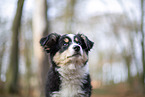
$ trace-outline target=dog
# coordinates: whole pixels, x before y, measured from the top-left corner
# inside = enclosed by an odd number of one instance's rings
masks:
[[[91,95],[91,91],[92,89],[90,76],[89,71],[88,60],[88,56],[90,49],[92,49],[94,42],[90,41],[84,34],[70,34],[60,35],[56,33],[52,33],[45,37],[41,38],[40,43],[41,45],[47,53],[49,53],[50,58],[51,66],[49,69],[46,82],[45,93],[46,97],[90,97]]]

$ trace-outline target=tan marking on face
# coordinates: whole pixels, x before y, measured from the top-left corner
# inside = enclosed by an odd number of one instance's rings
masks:
[[[75,38],[75,41],[78,42],[78,38]]]
[[[77,37],[76,36],[75,40],[77,43],[79,41]]]
[[[50,48],[46,48],[46,50],[50,50]]]
[[[56,64],[57,65],[61,67],[67,65],[71,64],[78,65],[82,65],[83,66],[88,59],[88,57],[86,53],[86,52],[83,51],[83,54],[81,56],[75,57],[76,56],[68,58],[69,55],[70,57],[69,53],[70,54],[69,50],[64,51],[63,53],[57,52],[53,58],[53,60]]]
[[[83,55],[82,60],[83,64],[88,60],[88,56],[85,51],[84,53],[83,51]]]
[[[65,65],[69,63],[70,63],[71,60],[67,58],[69,53],[68,49],[67,51],[65,51],[62,53],[57,52],[53,58],[53,60],[57,65],[62,66],[60,65]]]
[[[70,41],[68,40],[70,39],[66,38],[63,40],[67,43]]]

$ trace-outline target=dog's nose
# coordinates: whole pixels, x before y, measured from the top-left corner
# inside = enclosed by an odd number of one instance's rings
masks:
[[[76,52],[80,51],[80,47],[77,45],[76,44],[73,48]]]

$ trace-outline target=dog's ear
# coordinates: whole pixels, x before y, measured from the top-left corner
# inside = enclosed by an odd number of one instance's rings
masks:
[[[41,38],[40,43],[43,48],[44,48],[47,53],[48,53],[52,52],[50,51],[53,50],[57,43],[60,36],[61,35],[54,33],[49,34],[47,37],[45,37]]]
[[[82,34],[78,34],[78,35],[81,39],[84,44],[84,46],[83,46],[86,51],[90,51],[90,48],[91,50],[94,44],[94,42],[93,42],[86,37],[86,36]]]

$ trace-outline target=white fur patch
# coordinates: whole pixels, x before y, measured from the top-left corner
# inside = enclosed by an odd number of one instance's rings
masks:
[[[62,81],[61,88],[59,92],[53,92],[52,95],[53,93],[52,97],[86,97],[84,91],[82,91],[81,86],[84,85],[82,84],[86,82],[85,78],[89,71],[88,72],[89,68],[88,70],[88,64],[86,64],[83,68],[81,65],[75,64],[71,64],[69,65],[65,65],[58,69],[59,74],[60,72],[61,77],[60,77]],[[74,69],[70,68],[70,66],[75,66],[75,69],[74,67],[72,68]]]
[[[74,36],[76,35],[72,34],[69,34],[66,36],[70,37],[73,42],[74,42]]]

